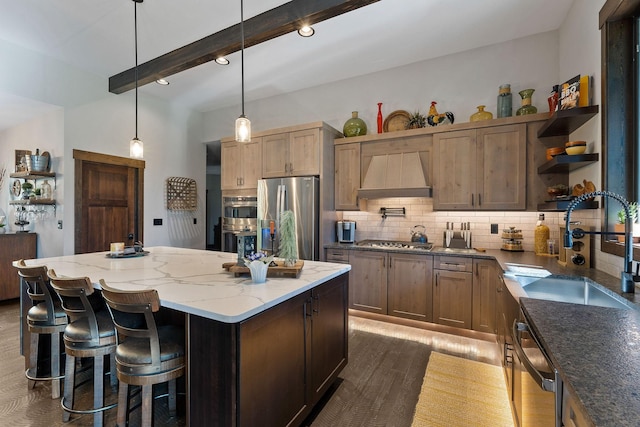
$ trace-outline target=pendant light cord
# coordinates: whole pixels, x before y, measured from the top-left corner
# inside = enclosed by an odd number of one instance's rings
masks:
[[[241,75],[242,83],[241,81],[242,97],[242,117],[246,116],[245,115],[244,106],[244,93],[245,89],[244,88],[244,30],[243,7],[243,0],[241,0]]]
[[[135,76],[135,139],[138,139],[138,51],[137,28],[137,1],[134,0],[134,33],[135,57],[135,68],[134,72]]]

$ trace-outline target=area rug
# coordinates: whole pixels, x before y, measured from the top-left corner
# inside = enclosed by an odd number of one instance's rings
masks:
[[[411,427],[514,427],[502,369],[496,366],[435,352],[431,352]]]

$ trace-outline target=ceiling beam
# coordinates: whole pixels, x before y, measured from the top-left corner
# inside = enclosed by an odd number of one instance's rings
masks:
[[[245,49],[299,29],[303,24],[312,25],[379,1],[380,0],[293,0],[289,2],[244,21]],[[221,56],[227,56],[241,49],[240,25],[239,23],[180,48],[138,65],[138,87],[211,61]],[[135,67],[109,77],[109,92],[119,94],[135,88]]]

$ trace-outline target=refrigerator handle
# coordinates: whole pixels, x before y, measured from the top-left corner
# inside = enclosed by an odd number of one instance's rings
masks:
[[[276,215],[276,224],[279,230],[280,226],[280,214],[281,214],[284,195],[283,194],[284,190],[283,185],[278,185],[277,188],[277,194]]]

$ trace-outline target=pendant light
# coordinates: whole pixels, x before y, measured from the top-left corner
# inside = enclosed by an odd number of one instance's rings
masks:
[[[241,0],[241,27],[241,69],[242,91],[242,113],[235,123],[235,140],[238,142],[251,142],[251,121],[245,116],[244,105],[244,30],[243,7],[243,0]]]
[[[143,158],[143,142],[138,137],[138,59],[137,36],[137,4],[143,2],[143,0],[132,0],[134,3],[134,27],[135,33],[134,37],[135,41],[135,108],[135,137],[130,142],[130,157],[135,158]]]

